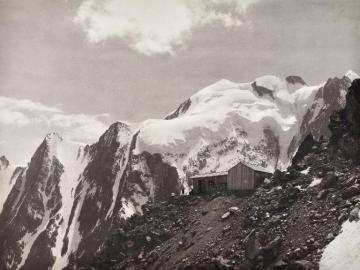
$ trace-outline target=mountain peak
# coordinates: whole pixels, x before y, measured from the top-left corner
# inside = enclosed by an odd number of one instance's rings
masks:
[[[348,78],[352,81],[358,78],[360,78],[360,76],[355,71],[350,69],[350,70],[347,71],[344,76]]]
[[[7,168],[10,164],[9,160],[8,160],[4,155],[0,157],[0,170],[3,170]]]
[[[275,91],[279,89],[286,88],[284,87],[284,83],[279,77],[272,75],[265,75],[256,79],[255,82],[257,87],[262,87],[267,89],[271,91]]]
[[[48,133],[45,137],[45,141],[49,143],[54,141],[58,142],[56,141],[61,141],[64,139],[56,132],[50,132],[52,133]]]
[[[304,81],[302,77],[295,75],[290,75],[285,78],[287,79],[285,79],[287,83],[292,84],[296,84],[307,85],[305,81]]]
[[[102,140],[106,143],[110,143],[115,139],[122,144],[122,143],[126,143],[121,139],[125,136],[122,135],[126,134],[125,138],[126,137],[131,133],[131,126],[124,122],[118,121],[112,124],[111,124],[107,131],[100,137],[100,140]]]

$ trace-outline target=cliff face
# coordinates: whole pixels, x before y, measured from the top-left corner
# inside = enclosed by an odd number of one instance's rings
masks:
[[[345,105],[345,97],[352,80],[345,76],[342,78],[331,78],[321,87],[319,89],[315,96],[313,104],[308,108],[301,122],[299,133],[294,136],[288,150],[288,154],[291,158],[295,154],[299,145],[309,135],[318,140],[322,137],[328,138],[331,134],[329,129],[330,119],[332,113],[343,109]]]
[[[63,247],[63,254],[69,256],[69,270],[78,264],[90,261],[104,239],[115,226],[136,213],[142,213],[142,207],[148,200],[159,201],[169,197],[172,192],[179,193],[178,176],[176,169],[163,162],[160,154],[151,154],[144,152],[137,156],[132,153],[136,142],[137,134],[132,134],[130,127],[122,123],[117,123],[112,125],[106,133],[100,138],[98,143],[91,146],[92,159],[86,168],[75,192],[75,199],[72,211],[68,234],[72,234],[75,227],[79,235],[77,236],[79,240],[71,239],[66,234],[65,240],[71,248]]]
[[[49,267],[53,264],[53,258],[49,255],[51,248],[55,246],[54,239],[54,230],[61,217],[56,214],[62,206],[59,185],[60,177],[63,172],[63,167],[59,161],[53,154],[52,144],[58,139],[55,135],[46,138],[36,151],[30,162],[28,167],[17,175],[16,182],[5,203],[0,218],[0,241],[1,245],[0,252],[0,268],[5,269],[33,269],[34,265]],[[36,260],[39,256],[33,256],[40,250],[46,250],[40,260]],[[26,260],[27,256],[32,259]]]
[[[333,135],[331,139],[331,144],[335,146],[334,149],[334,155],[341,154],[346,156],[354,160],[360,160],[360,92],[360,80],[356,78],[351,86],[347,95],[347,101],[345,109],[339,113],[333,115],[331,119],[332,121],[329,127]]]

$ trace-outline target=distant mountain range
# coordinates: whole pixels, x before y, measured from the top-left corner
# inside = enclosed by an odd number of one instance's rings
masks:
[[[287,169],[299,146],[310,133],[316,140],[330,135],[328,128],[331,114],[345,107],[345,96],[352,81],[360,76],[351,70],[341,78],[331,78],[319,85],[309,86],[300,76],[290,76],[284,79],[273,76],[264,76],[247,83],[236,83],[226,80],[221,80],[201,90],[181,104],[178,108],[163,119],[150,119],[136,125],[121,122],[113,123],[94,145],[80,146],[62,139],[58,133],[48,134],[36,151],[26,167],[14,167],[4,156],[0,158],[0,261],[0,269],[74,269],[77,263],[89,260],[103,243],[105,237],[114,226],[136,213],[142,213],[141,206],[148,202],[165,200],[172,193],[179,194],[183,189],[187,194],[191,189],[191,183],[187,183],[187,175],[220,171],[239,161],[269,172]]]

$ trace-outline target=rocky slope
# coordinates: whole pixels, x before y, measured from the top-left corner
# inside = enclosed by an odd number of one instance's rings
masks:
[[[4,193],[4,206],[0,216],[0,269],[56,269],[76,269],[78,265],[87,265],[112,230],[121,227],[125,220],[136,214],[145,214],[142,206],[147,203],[165,201],[172,193],[179,194],[182,189],[188,193],[192,185],[186,181],[186,175],[226,169],[229,165],[240,160],[272,172],[276,169],[288,166],[300,143],[310,134],[316,139],[330,134],[327,128],[329,115],[345,105],[344,99],[348,86],[357,75],[352,73],[340,79],[334,78],[317,86],[308,86],[300,77],[291,76],[283,80],[273,76],[265,76],[248,83],[239,84],[223,80],[200,91],[182,104],[179,108],[162,120],[148,120],[137,126],[119,122],[115,123],[92,146],[80,146],[64,141],[58,134],[48,134],[26,167],[12,170],[1,170],[0,184],[6,183],[7,189]]]
[[[136,215],[119,225],[118,229],[114,230],[97,252],[93,261],[85,267],[100,269],[289,269],[319,269],[326,270],[339,269],[356,270],[360,264],[358,249],[360,225],[359,217],[360,201],[360,106],[360,80],[355,80],[347,95],[345,110],[332,114],[329,128],[331,135],[329,139],[324,137],[317,141],[309,135],[301,145],[292,165],[284,172],[278,171],[252,195],[245,197],[228,194],[215,194],[211,196],[175,196],[166,202],[143,205],[143,215]]]
[[[163,162],[160,155],[152,155],[145,152],[139,155],[132,154],[135,139],[129,126],[122,123],[115,123],[100,138],[98,142],[93,145],[84,147],[66,142],[56,133],[47,136],[37,150],[26,168],[18,168],[17,173],[12,176],[12,181],[15,183],[4,204],[4,208],[0,215],[0,269],[61,269],[74,262],[88,261],[101,243],[115,221],[128,218],[135,213],[141,213],[141,206],[150,198],[158,200],[178,190],[178,177],[176,169]]]

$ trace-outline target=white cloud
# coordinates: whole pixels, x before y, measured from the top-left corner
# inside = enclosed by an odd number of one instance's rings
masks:
[[[259,0],[130,0],[83,0],[78,10],[75,21],[83,26],[86,31],[90,41],[95,42],[103,41],[108,38],[116,37],[121,39],[127,43],[131,48],[141,53],[148,55],[169,53],[167,54],[174,54],[176,48],[183,46],[190,37],[194,29],[207,25],[214,24],[218,24],[227,27],[239,27],[242,23],[241,18],[247,7]]]
[[[95,142],[108,126],[102,121],[110,116],[107,114],[92,115],[82,114],[68,114],[56,107],[51,107],[25,99],[19,99],[1,96],[0,97],[0,125],[31,128],[31,125],[45,125],[51,130],[60,132],[64,137],[70,140],[85,142]]]
[[[108,127],[100,120],[103,118],[107,118],[110,116],[106,114],[96,115],[74,114],[53,114],[48,120],[49,125],[61,128],[65,130],[65,136],[71,140],[75,141],[86,142],[96,141],[99,137]]]

